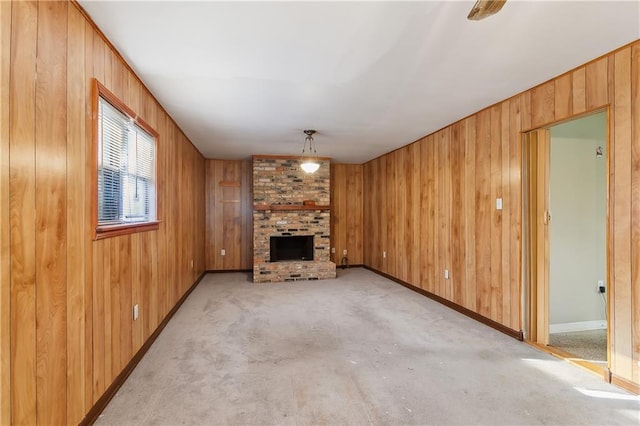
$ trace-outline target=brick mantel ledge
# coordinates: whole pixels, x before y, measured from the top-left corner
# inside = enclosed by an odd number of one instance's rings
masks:
[[[299,204],[297,205],[254,205],[254,211],[295,211],[318,210],[330,210],[332,206],[328,205],[303,205]]]

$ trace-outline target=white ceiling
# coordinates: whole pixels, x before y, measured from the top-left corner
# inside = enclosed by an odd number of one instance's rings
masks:
[[[522,91],[625,44],[640,38],[640,1],[508,1],[500,13],[477,23],[465,19],[474,1],[354,2],[238,2],[96,1],[80,0],[79,2],[206,158],[242,159],[254,154],[299,154],[304,140],[303,128],[316,128],[318,153],[340,162],[360,163],[404,145],[494,103]]]

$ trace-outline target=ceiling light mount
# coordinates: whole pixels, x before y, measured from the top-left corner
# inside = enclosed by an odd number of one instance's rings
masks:
[[[302,156],[301,166],[302,170],[309,174],[315,173],[319,169],[320,165],[318,159],[313,136],[317,131],[312,129],[308,129],[303,131],[306,135],[303,147]],[[307,144],[308,146],[308,152],[307,149]]]

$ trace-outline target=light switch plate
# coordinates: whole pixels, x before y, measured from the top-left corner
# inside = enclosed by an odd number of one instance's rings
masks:
[[[497,198],[496,201],[496,209],[498,210],[502,210],[503,208],[503,199],[501,198]]]

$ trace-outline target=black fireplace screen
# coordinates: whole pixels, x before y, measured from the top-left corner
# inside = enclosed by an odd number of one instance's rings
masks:
[[[273,262],[291,260],[300,260],[309,261],[313,260],[314,238],[313,236],[272,236],[270,239],[270,261]]]

